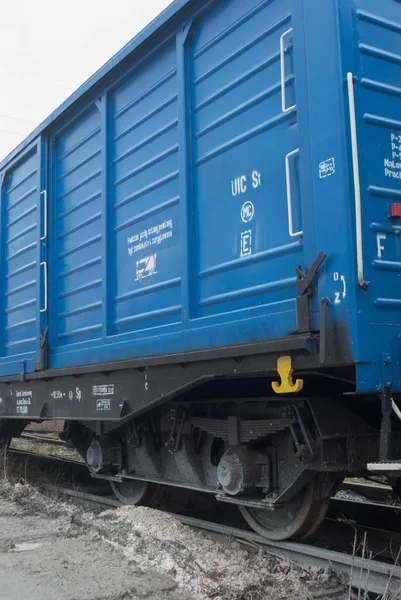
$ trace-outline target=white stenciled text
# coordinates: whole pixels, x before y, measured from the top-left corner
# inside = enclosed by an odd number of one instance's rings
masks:
[[[127,238],[128,248],[128,254],[131,256],[138,252],[143,251],[153,246],[157,246],[161,244],[165,241],[173,237],[173,219],[168,219],[156,225],[146,228],[135,234]]]

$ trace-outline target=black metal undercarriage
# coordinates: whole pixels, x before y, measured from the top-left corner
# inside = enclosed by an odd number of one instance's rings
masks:
[[[376,460],[379,454],[381,411],[380,399],[374,396],[362,398],[354,395],[354,370],[352,365],[341,367],[321,362],[320,336],[305,333],[276,341],[234,347],[68,370],[44,371],[0,381],[0,437],[18,436],[28,422],[52,419],[65,419],[64,437],[72,442],[84,458],[94,477],[109,479],[117,495],[131,504],[147,502],[160,484],[189,488],[215,494],[220,501],[236,503],[253,528],[273,539],[303,538],[310,535],[323,519],[332,490],[347,474],[365,473],[367,463]],[[277,360],[284,355],[290,357],[292,370],[305,381],[302,393],[281,395],[273,394],[271,382],[278,379]],[[396,433],[392,438],[393,453],[401,451],[401,441]]]

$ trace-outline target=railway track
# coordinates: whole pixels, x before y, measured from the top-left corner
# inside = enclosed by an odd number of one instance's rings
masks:
[[[274,542],[268,541],[257,534],[244,528],[236,527],[177,513],[169,513],[181,523],[196,529],[216,535],[230,537],[256,551],[262,550],[281,559],[289,559],[305,569],[312,566],[324,569],[330,567],[343,577],[355,589],[365,589],[371,594],[381,595],[387,588],[388,594],[398,594],[401,589],[401,567],[387,562],[372,560],[369,556],[359,557],[316,545],[286,542]],[[98,511],[117,508],[123,505],[115,497],[99,495],[65,487],[49,485],[45,489],[46,493],[53,497],[67,499],[85,508]]]

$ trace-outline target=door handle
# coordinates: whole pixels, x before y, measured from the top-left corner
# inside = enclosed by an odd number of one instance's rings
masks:
[[[47,263],[48,262],[44,261],[40,263],[40,268],[44,267],[43,268],[44,280],[44,307],[40,309],[40,313],[43,313],[47,311],[48,305],[48,291],[47,270]]]
[[[293,222],[292,199],[291,180],[291,176],[290,159],[295,156],[299,154],[299,148],[286,155],[285,161],[286,179],[287,199],[288,221],[289,233],[290,237],[297,237],[303,235],[303,230],[298,231],[294,233]]]
[[[358,284],[361,288],[366,289],[368,285],[364,278],[363,249],[362,224],[361,201],[360,175],[359,168],[358,142],[357,138],[356,115],[354,89],[354,79],[353,74],[349,71],[347,78],[349,105],[351,137],[352,155],[354,183],[354,199],[355,207],[356,229],[357,268]]]
[[[47,190],[43,190],[40,194],[43,198],[43,236],[40,237],[40,241],[44,242],[47,238],[47,225],[48,201]]]
[[[287,113],[292,111],[296,109],[297,105],[295,104],[289,107],[286,107],[286,96],[285,73],[285,38],[293,32],[293,28],[288,29],[280,38],[280,57],[281,79],[281,89],[282,111],[283,113]]]

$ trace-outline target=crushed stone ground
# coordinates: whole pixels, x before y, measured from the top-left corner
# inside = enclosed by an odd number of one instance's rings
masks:
[[[145,507],[124,507],[96,515],[72,505],[53,500],[26,484],[8,484],[3,482],[0,486],[0,600],[16,600],[29,597],[29,600],[134,600],[144,598],[163,600],[307,600],[313,598],[313,590],[330,589],[335,583],[331,574],[318,571],[307,571],[260,551],[256,553],[229,539],[219,541],[183,525],[169,514]],[[24,592],[27,588],[30,593],[28,597]]]

